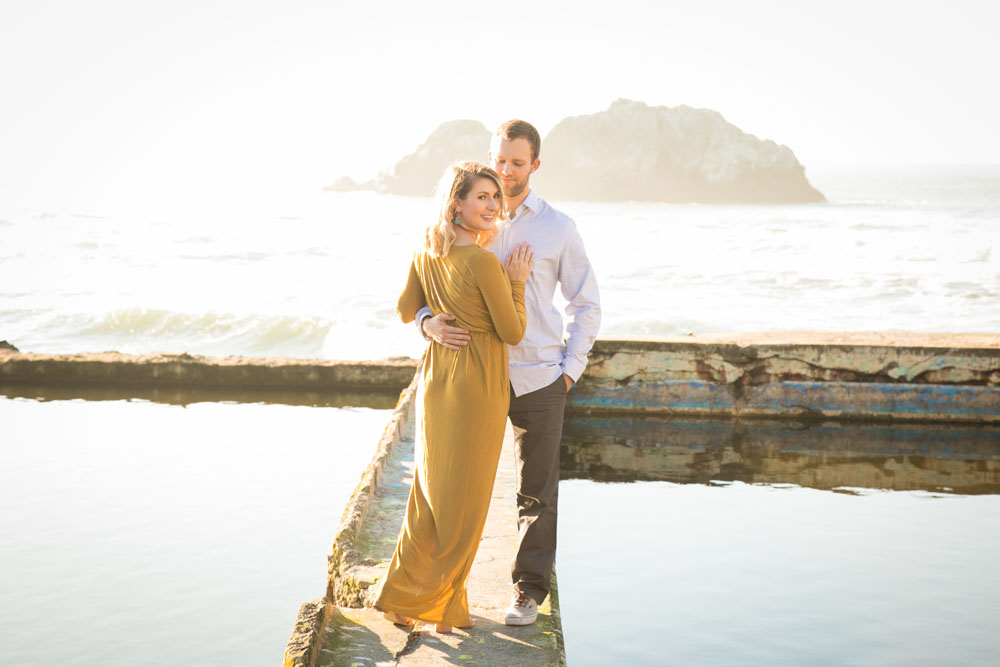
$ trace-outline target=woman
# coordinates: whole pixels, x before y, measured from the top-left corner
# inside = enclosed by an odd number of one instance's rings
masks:
[[[503,439],[509,403],[507,345],[517,344],[525,332],[524,285],[534,260],[527,246],[518,249],[505,266],[485,248],[494,234],[497,217],[506,213],[505,200],[498,175],[484,163],[464,162],[448,168],[438,189],[442,200],[438,221],[426,231],[425,247],[414,256],[405,288],[396,309],[404,323],[412,322],[417,311],[426,304],[435,313],[446,312],[456,317],[456,325],[470,330],[470,344],[456,351],[432,344],[425,355],[422,381],[417,393],[417,435],[414,479],[399,541],[375,604],[391,622],[412,626],[415,619],[436,624],[439,633],[471,625],[465,586],[484,527]]]

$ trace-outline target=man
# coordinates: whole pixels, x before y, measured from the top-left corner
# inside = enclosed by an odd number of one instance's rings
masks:
[[[600,324],[599,291],[581,238],[572,219],[548,205],[529,188],[530,175],[540,167],[540,136],[534,127],[522,120],[510,120],[499,127],[492,139],[489,152],[490,162],[500,177],[512,217],[503,223],[489,248],[503,262],[523,243],[529,244],[534,254],[534,268],[525,287],[526,332],[520,344],[509,348],[511,395],[509,417],[515,430],[519,545],[512,567],[513,595],[505,616],[506,625],[529,625],[537,619],[537,607],[548,595],[555,556],[560,443],[566,394],[582,374]],[[433,316],[425,306],[415,318],[424,337],[455,350],[469,343],[468,331],[446,324],[454,318],[445,312]],[[566,311],[571,318],[564,343],[562,318],[552,301],[557,282],[568,304]]]

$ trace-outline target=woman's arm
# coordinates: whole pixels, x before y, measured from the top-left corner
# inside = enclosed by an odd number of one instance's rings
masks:
[[[480,257],[475,268],[475,274],[478,285],[482,293],[495,328],[502,341],[511,345],[516,345],[524,335],[526,324],[524,301],[524,282],[519,280],[511,281],[497,258],[487,251]]]
[[[403,323],[409,323],[413,321],[418,310],[426,305],[426,301],[415,265],[415,262],[411,262],[410,268],[405,288],[398,299],[396,311]]]

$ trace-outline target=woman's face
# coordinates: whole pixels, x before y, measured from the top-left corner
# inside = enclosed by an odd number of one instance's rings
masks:
[[[473,231],[488,231],[493,228],[496,218],[501,206],[501,195],[500,191],[492,179],[485,177],[480,177],[473,184],[471,189],[466,197],[458,201],[456,205],[456,213],[463,226]]]

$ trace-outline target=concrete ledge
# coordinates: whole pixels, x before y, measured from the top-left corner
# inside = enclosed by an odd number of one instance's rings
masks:
[[[600,339],[594,347],[586,373],[570,394],[567,406],[569,413],[644,413],[743,418],[782,417],[808,421],[823,419],[874,421],[907,421],[1000,424],[1000,334],[951,334],[800,332],[768,332],[653,340],[631,339]],[[0,390],[13,388],[13,396],[35,391],[40,396],[58,387],[88,387],[124,391],[180,389],[293,392],[396,392],[409,385],[419,362],[410,358],[365,362],[276,358],[198,357],[187,355],[125,355],[114,353],[67,355],[26,354],[0,347]]]
[[[386,390],[399,391],[410,383],[418,363],[416,359],[398,358],[379,361],[344,361],[285,358],[205,357],[185,354],[175,355],[129,355],[112,352],[94,354],[48,355],[25,353],[0,348],[0,385],[59,385],[137,387],[178,387],[303,390]]]
[[[593,346],[587,371],[569,396],[568,411],[591,413],[652,413],[700,416],[820,418],[824,419],[1000,423],[1000,335],[898,334],[907,344],[882,340],[883,335],[810,332],[772,332],[758,335],[744,334],[730,338],[652,340],[600,340]]]
[[[282,667],[310,667],[314,664],[322,642],[323,635],[322,630],[326,624],[331,611],[331,606],[324,597],[310,602],[303,603],[300,607],[291,638],[286,648]]]

